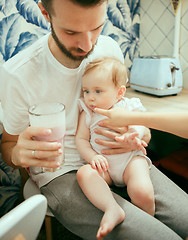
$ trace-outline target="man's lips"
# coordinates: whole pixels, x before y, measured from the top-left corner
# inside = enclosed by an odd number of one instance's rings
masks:
[[[77,55],[82,56],[84,56],[88,54],[86,52],[82,52],[82,53],[77,52]]]
[[[76,54],[80,56],[84,56],[88,54],[88,52],[85,52],[80,49],[73,49],[73,50]]]

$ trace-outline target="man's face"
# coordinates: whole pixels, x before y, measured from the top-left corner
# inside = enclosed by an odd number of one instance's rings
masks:
[[[93,7],[82,7],[73,3],[68,0],[54,0],[52,6],[54,11],[50,17],[49,15],[49,20],[51,24],[52,36],[59,50],[68,57],[73,60],[81,60],[87,57],[93,50],[99,35],[101,31],[105,21],[106,12],[106,8],[107,2],[101,4]]]
[[[68,50],[65,46],[59,39],[54,30],[52,22],[51,23],[51,30],[52,36],[57,45],[62,53],[66,55],[66,56],[72,60],[76,61],[83,60],[85,58],[93,51],[94,47],[93,45],[92,49],[86,54],[84,54],[84,51],[82,49],[78,48],[70,47]],[[76,52],[81,54],[83,53],[83,57],[82,55],[78,56],[80,55],[73,55],[72,52]]]

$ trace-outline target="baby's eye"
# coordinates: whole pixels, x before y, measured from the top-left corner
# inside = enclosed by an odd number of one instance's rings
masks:
[[[90,92],[88,90],[84,90],[84,93],[88,94]]]
[[[96,93],[101,93],[101,90],[96,90]]]

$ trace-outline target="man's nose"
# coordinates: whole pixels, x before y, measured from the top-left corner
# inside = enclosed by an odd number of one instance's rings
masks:
[[[82,33],[82,35],[80,37],[79,42],[79,46],[77,46],[85,52],[88,53],[92,48],[92,33],[90,32],[85,32],[87,33]]]

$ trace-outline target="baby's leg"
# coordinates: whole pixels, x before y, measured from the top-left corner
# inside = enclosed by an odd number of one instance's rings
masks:
[[[102,218],[99,229],[97,233],[97,239],[103,239],[103,237],[113,230],[113,228],[124,220],[125,216],[125,214],[123,210],[117,203],[114,198],[108,185],[109,184],[111,183],[111,179],[108,173],[109,172],[105,172],[102,177],[102,175],[100,175],[98,171],[94,169],[88,164],[79,169],[77,173],[77,179],[80,186],[82,190],[91,203],[99,209],[104,212],[103,218]]]
[[[136,156],[132,158],[132,159],[129,163],[124,172],[124,177],[125,183],[127,186],[127,191],[132,202],[134,204],[146,212],[153,216],[154,216],[155,212],[155,203],[153,186],[150,178],[149,167],[147,162],[145,158],[141,156]]]

